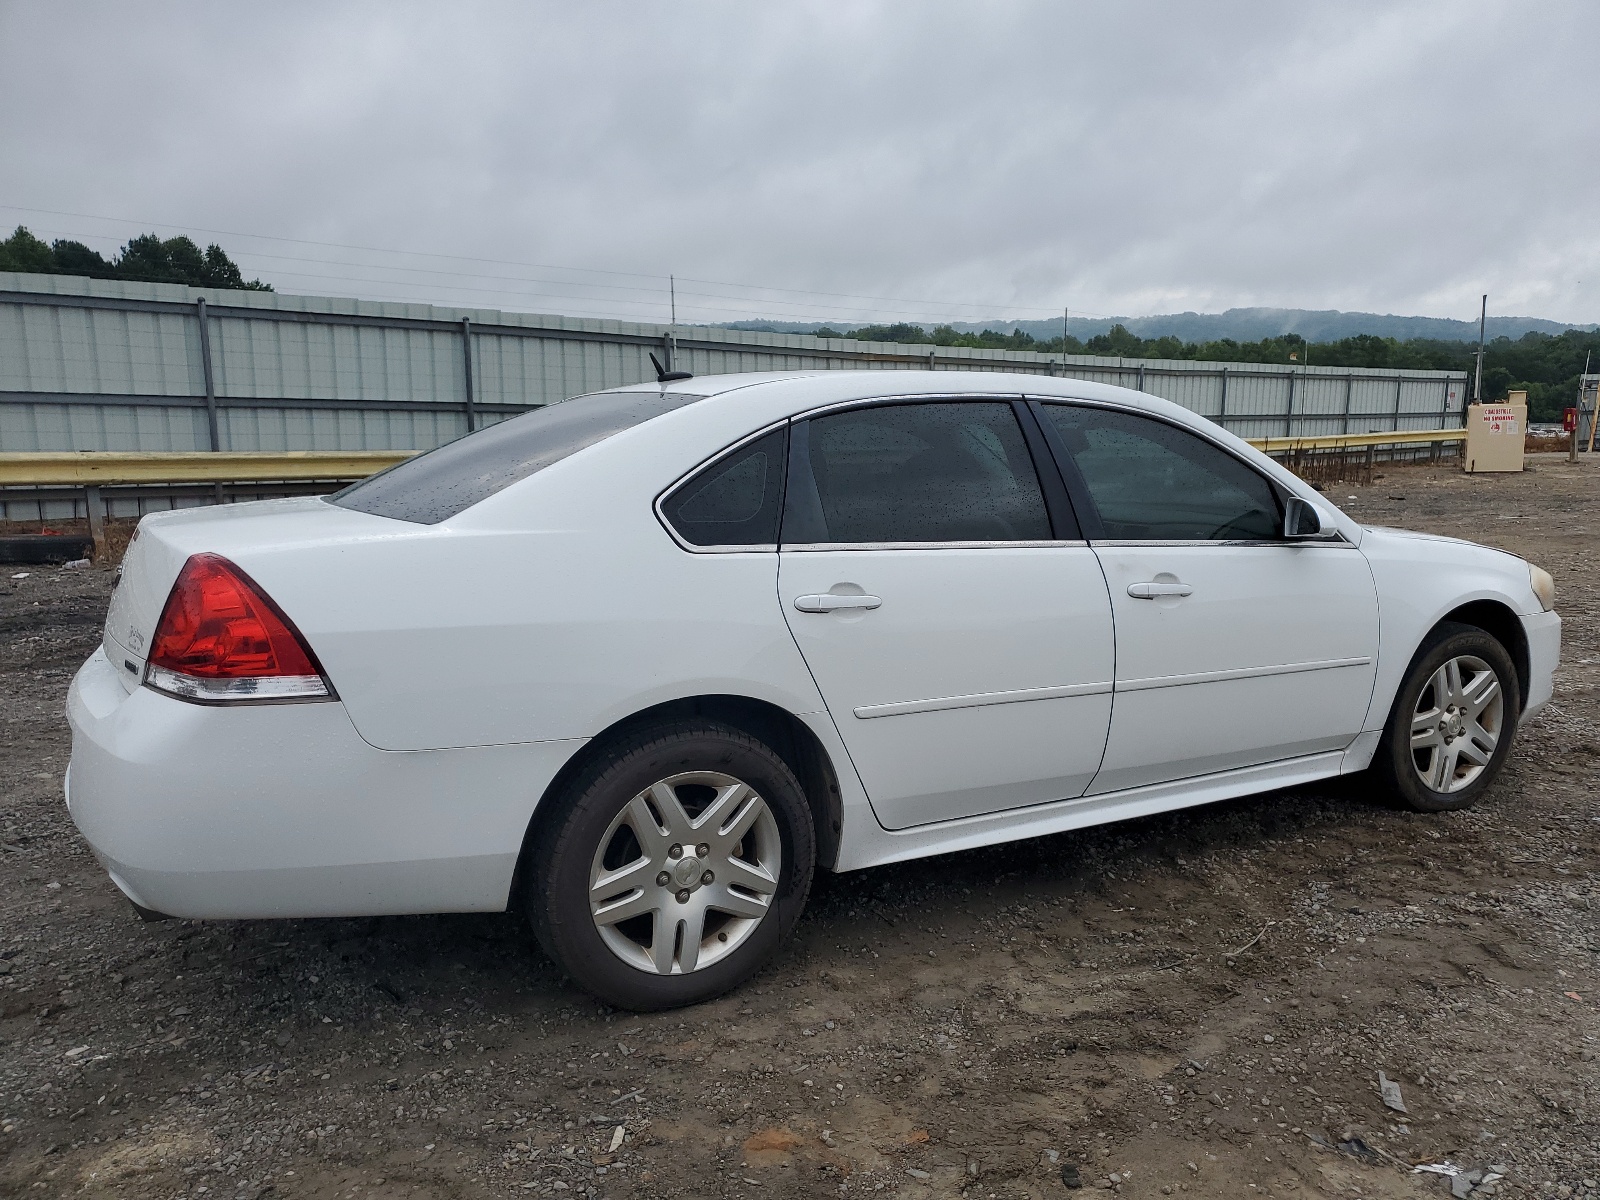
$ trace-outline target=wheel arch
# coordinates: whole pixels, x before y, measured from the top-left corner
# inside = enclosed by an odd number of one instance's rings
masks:
[[[1504,646],[1516,670],[1519,687],[1519,711],[1526,707],[1531,677],[1530,656],[1527,635],[1520,618],[1512,608],[1496,600],[1480,599],[1459,606],[1443,616],[1429,631],[1417,651],[1426,646],[1440,625],[1450,622],[1473,626],[1491,635]]]
[[[1405,661],[1405,668],[1394,681],[1392,691],[1386,687],[1374,696],[1373,709],[1384,713],[1384,729],[1392,717],[1401,692],[1417,661],[1427,650],[1442,627],[1447,624],[1461,624],[1480,629],[1494,637],[1504,646],[1513,663],[1519,687],[1519,713],[1526,708],[1531,674],[1530,652],[1526,632],[1515,609],[1497,598],[1478,597],[1442,612],[1424,629]],[[1380,711],[1377,706],[1386,695],[1388,701]]]
[[[742,695],[716,694],[687,697],[656,704],[618,720],[585,743],[562,767],[540,796],[527,826],[508,895],[508,906],[514,907],[523,893],[531,850],[542,822],[552,810],[549,800],[619,739],[640,728],[681,719],[700,718],[722,722],[759,739],[780,756],[799,781],[812,812],[816,837],[818,865],[831,869],[837,861],[843,821],[842,798],[838,776],[827,749],[808,726],[795,715],[774,704]]]

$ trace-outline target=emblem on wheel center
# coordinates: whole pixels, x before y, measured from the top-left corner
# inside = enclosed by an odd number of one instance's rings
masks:
[[[679,887],[688,887],[697,882],[701,871],[700,861],[694,856],[686,855],[675,864],[673,871],[675,881]]]

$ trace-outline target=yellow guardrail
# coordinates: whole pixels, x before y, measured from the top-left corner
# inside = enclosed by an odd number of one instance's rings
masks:
[[[149,483],[261,483],[316,480],[343,481],[363,478],[414,455],[417,451],[385,451],[196,452],[123,452],[109,451],[0,453],[0,486],[103,486]],[[1433,430],[1246,439],[1266,453],[1463,441],[1465,430]]]
[[[363,478],[414,455],[417,451],[186,452],[157,453],[92,451],[74,452],[0,452],[0,486],[99,486],[146,483],[245,483],[319,480],[353,480]]]
[[[1272,437],[1246,439],[1255,447],[1267,453],[1317,449],[1343,449],[1347,448],[1465,441],[1466,433],[1465,429],[1442,429],[1438,430],[1376,432],[1370,433]]]

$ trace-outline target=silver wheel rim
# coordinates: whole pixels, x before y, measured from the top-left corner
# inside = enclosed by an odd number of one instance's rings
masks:
[[[589,899],[592,917],[604,944],[621,960],[634,968],[661,975],[685,974],[705,969],[733,952],[751,936],[769,911],[781,871],[781,846],[777,824],[765,800],[745,782],[717,771],[680,772],[653,784],[627,801],[602,837],[591,862]]]
[[[1460,791],[1473,783],[1489,765],[1503,731],[1504,694],[1496,672],[1483,660],[1469,654],[1450,658],[1435,671],[1419,695],[1411,722],[1410,751],[1414,768],[1422,782],[1433,791],[1446,794]]]

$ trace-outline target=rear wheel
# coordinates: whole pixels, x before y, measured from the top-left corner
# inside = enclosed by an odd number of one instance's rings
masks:
[[[1476,627],[1447,622],[1439,627],[1414,661],[1398,695],[1374,763],[1398,800],[1417,811],[1435,812],[1467,808],[1492,784],[1509,752],[1515,734],[1520,706],[1519,682],[1511,658],[1498,639]]]
[[[527,900],[530,921],[542,945],[579,983],[613,1006],[643,1011],[696,1003],[730,990],[760,968],[792,931],[808,894],[814,866],[814,833],[808,804],[791,771],[769,747],[742,731],[712,721],[658,726],[626,739],[601,756],[568,787],[535,843]]]

